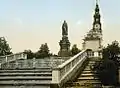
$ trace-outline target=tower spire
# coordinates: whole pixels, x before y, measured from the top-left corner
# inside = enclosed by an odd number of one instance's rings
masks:
[[[98,5],[98,0],[96,0],[96,5]]]
[[[99,9],[98,0],[96,0],[96,5],[95,12],[99,12]]]
[[[99,3],[98,4],[99,0],[94,0],[96,1],[95,4],[95,12],[93,17],[94,17],[93,23],[93,27],[87,34],[84,39],[83,45],[83,49],[86,50],[87,49],[91,49],[93,51],[100,51],[98,50],[102,49],[102,43],[101,45],[102,39],[102,33],[101,18],[100,12]]]
[[[93,30],[96,31],[100,31],[101,33],[101,23],[100,18],[101,18],[99,10],[101,9],[99,9],[98,0],[96,0],[96,4],[94,17],[93,26]]]

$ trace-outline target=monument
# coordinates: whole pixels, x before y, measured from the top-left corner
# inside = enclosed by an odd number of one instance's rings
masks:
[[[84,40],[83,45],[83,50],[87,49],[91,49],[93,51],[98,51],[102,49],[102,43],[101,45],[102,41],[102,31],[100,18],[101,18],[99,11],[99,6],[97,1],[96,4],[95,12],[94,16],[93,27],[87,34],[83,40]]]
[[[62,41],[61,39],[59,43],[60,47],[60,51],[58,52],[58,56],[62,57],[66,57],[70,56],[70,43],[68,39],[68,26],[65,20],[62,26]]]

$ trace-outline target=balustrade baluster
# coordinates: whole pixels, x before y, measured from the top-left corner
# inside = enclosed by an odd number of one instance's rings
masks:
[[[33,68],[37,67],[36,66],[36,58],[33,58]]]
[[[2,68],[2,64],[0,62],[0,68]]]
[[[14,53],[13,58],[15,61],[17,59]]]
[[[6,65],[6,66],[9,70],[10,65],[9,60]]]
[[[25,60],[23,66],[23,68],[27,68],[27,60]]]
[[[7,58],[7,56],[5,56],[6,62],[8,61]]]
[[[16,59],[15,68],[18,68],[18,64],[19,64],[17,60]]]

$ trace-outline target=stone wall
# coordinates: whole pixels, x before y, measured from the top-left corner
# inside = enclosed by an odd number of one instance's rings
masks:
[[[94,51],[98,51],[100,46],[100,40],[87,40],[89,41],[85,41],[83,49],[85,50],[86,49],[92,49]]]

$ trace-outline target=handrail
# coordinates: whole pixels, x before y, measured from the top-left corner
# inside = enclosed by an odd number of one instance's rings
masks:
[[[86,51],[84,50],[82,51],[76,55],[72,57],[62,64],[58,66],[59,69],[62,68],[68,64],[76,58],[81,54]]]
[[[25,52],[20,52],[18,53],[12,54],[1,56],[0,57],[4,57],[13,55],[20,54],[24,53]]]
[[[32,58],[34,59],[27,59],[21,60],[17,60],[14,62],[1,64],[1,69],[17,69],[15,68],[20,69],[26,69],[31,68],[32,69],[33,68],[38,69],[36,68],[41,68],[46,67],[44,68],[48,67],[51,68],[57,66],[62,63],[63,63],[63,60],[61,59],[56,59],[52,58],[51,59],[49,58],[48,58],[44,59],[46,58],[42,59],[38,59]]]
[[[59,85],[59,88],[61,86],[66,82],[72,78],[70,77],[73,77],[77,70],[81,67],[83,63],[87,58],[87,54],[86,50],[83,51],[74,56],[68,60],[66,61],[62,64],[52,70],[52,80],[51,84],[55,84]]]
[[[21,53],[9,54],[11,55],[0,56],[0,64],[6,63],[9,62],[20,59],[27,59],[27,54],[23,53],[25,52],[19,52]]]

